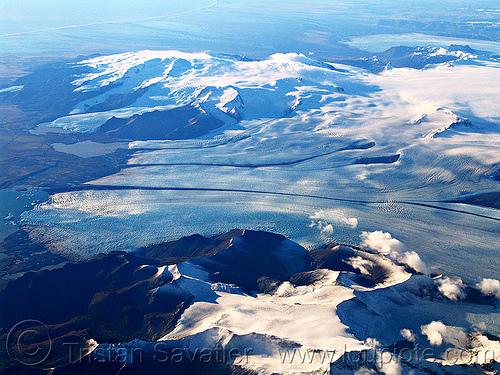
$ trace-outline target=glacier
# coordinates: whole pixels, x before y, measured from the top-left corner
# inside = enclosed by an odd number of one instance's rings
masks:
[[[86,59],[75,64],[89,67],[92,71],[73,80],[74,90],[95,90],[109,86],[109,90],[87,102],[78,103],[70,115],[42,124],[41,128],[92,133],[108,119],[187,105],[196,106],[225,124],[196,139],[129,142],[128,148],[137,151],[119,173],[89,182],[78,191],[54,194],[49,202],[23,215],[24,225],[33,227],[32,236],[75,258],[87,258],[98,252],[133,248],[197,232],[212,236],[237,227],[268,230],[285,234],[305,246],[313,246],[329,239],[339,239],[355,243],[363,230],[383,230],[394,234],[431,264],[449,271],[461,272],[462,277],[500,277],[497,266],[489,261],[496,255],[500,215],[496,209],[446,202],[472,195],[497,191],[498,182],[493,178],[500,166],[499,101],[500,63],[493,61],[456,61],[421,70],[400,67],[377,74],[355,67],[316,61],[299,53],[276,54],[264,60],[252,60],[198,53],[170,51],[141,51]],[[93,106],[106,106],[110,99],[137,92],[136,101],[124,107],[92,113]],[[310,225],[309,217],[321,209],[330,214],[328,231]],[[343,217],[358,219],[357,229],[342,221]]]

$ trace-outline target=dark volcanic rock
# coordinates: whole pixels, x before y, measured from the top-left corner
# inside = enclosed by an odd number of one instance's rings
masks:
[[[394,163],[399,160],[400,156],[399,154],[396,154],[392,155],[385,156],[367,157],[361,157],[357,159],[356,158],[355,164],[390,164]]]
[[[197,259],[193,261],[201,265],[210,271],[210,278],[215,281],[234,284],[242,288],[246,292],[259,291],[259,284],[258,280],[264,277],[272,279],[283,279],[286,275],[290,274],[278,253],[280,245],[287,239],[283,236],[272,233],[247,230],[237,232],[234,231],[216,238],[216,240],[226,240],[230,237],[230,242],[228,247],[218,252],[215,255]],[[305,248],[303,253],[298,256],[302,257],[306,252]]]
[[[210,239],[197,234],[195,234],[175,241],[165,242],[157,244],[146,246],[139,249],[138,254],[147,258],[156,260],[163,264],[175,264],[183,262],[189,259],[212,255],[216,254],[220,249],[226,247],[228,244],[229,239],[225,240],[220,240]]]
[[[457,131],[470,131],[474,128],[474,124],[468,119],[462,118],[457,118],[454,122],[449,125],[444,131],[441,131],[433,135],[433,138],[438,138],[449,137],[453,135],[449,132],[454,133]]]
[[[297,264],[301,271],[305,271],[307,266],[307,250],[288,240],[282,235],[261,231],[243,230],[235,229],[213,239],[209,239],[199,235],[185,237],[179,240],[143,247],[138,251],[141,256],[158,260],[163,264],[170,263],[170,264],[189,259],[194,263],[202,266],[209,271],[209,276],[213,281],[227,283],[238,286],[248,293],[256,291],[270,292],[289,276],[294,273],[290,265]],[[292,245],[291,251],[286,247]]]
[[[113,117],[98,128],[97,132],[106,134],[119,139],[136,140],[175,140],[195,138],[205,134],[223,125],[223,122],[219,120],[197,107],[187,106],[164,111],[155,111],[133,116],[129,118],[119,118]]]
[[[309,251],[309,255],[312,260],[311,267],[314,269],[328,269],[336,271],[342,271],[351,273],[355,275],[355,281],[360,285],[368,287],[372,287],[379,283],[383,282],[388,277],[388,269],[378,262],[381,256],[377,254],[372,254],[349,246],[334,244],[330,244],[326,248]],[[359,268],[354,268],[351,264],[351,259],[358,257],[366,261],[366,267],[370,273],[361,273]]]
[[[53,63],[38,67],[34,72],[16,80],[12,85],[23,86],[22,90],[15,93],[4,94],[0,94],[0,103],[5,105],[12,104],[17,106],[25,112],[26,117],[25,122],[30,125],[41,122],[50,121],[70,113],[77,103],[100,95],[116,86],[116,84],[106,86],[94,91],[75,91],[75,86],[72,82],[79,76],[90,73],[91,69],[87,67],[65,62],[63,63]]]
[[[493,208],[500,209],[500,193],[488,193],[468,197],[461,199],[451,200],[448,202],[457,203],[463,203],[467,204]],[[500,181],[500,171],[494,178]]]
[[[281,280],[273,279],[267,276],[260,277],[257,281],[258,288],[261,293],[265,293],[270,294],[274,293],[282,282]]]
[[[397,47],[393,47],[377,55],[380,61],[386,64],[390,63],[395,67],[407,67],[417,69],[421,69],[430,64],[438,64],[446,62],[458,60],[460,58],[451,54],[434,54],[438,48],[434,47],[415,47],[399,46]],[[466,52],[465,50],[470,50],[470,47],[461,49],[455,45],[453,51],[457,51],[460,50]]]
[[[145,340],[154,339],[173,328],[177,317],[190,304],[191,296],[177,293],[164,293],[150,294],[153,289],[169,283],[173,277],[157,275],[157,267],[144,265],[144,259],[136,255],[116,252],[104,255],[99,255],[87,262],[76,264],[67,264],[63,268],[36,274],[31,272],[9,283],[0,293],[0,304],[9,307],[1,310],[0,327],[10,328],[23,319],[36,319],[47,325],[56,325],[65,324],[75,319],[90,318],[80,330],[91,330],[95,339],[111,342],[141,338]]]
[[[291,275],[289,279],[289,282],[295,286],[304,286],[313,284],[318,281],[319,281],[323,278],[323,274],[317,270],[311,270],[313,271],[302,272]]]
[[[344,261],[348,259],[356,254],[356,250],[347,246],[331,244],[322,249],[312,250],[308,253],[312,260],[312,269],[328,269],[338,271],[342,271],[355,272],[355,269]]]

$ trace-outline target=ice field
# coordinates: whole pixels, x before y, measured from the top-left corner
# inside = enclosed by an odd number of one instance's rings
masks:
[[[406,68],[389,69],[378,75],[354,67],[319,62],[300,54],[275,54],[265,60],[253,61],[204,53],[192,54],[173,51],[144,51],[91,58],[77,63],[92,67],[92,73],[74,78],[75,91],[95,90],[113,83],[118,85],[90,101],[79,103],[70,115],[42,125],[44,129],[50,128],[91,132],[112,116],[125,117],[150,111],[185,105],[195,106],[223,121],[225,125],[198,139],[173,141],[139,141],[130,143],[129,148],[138,150],[120,173],[87,183],[85,190],[55,194],[50,202],[24,214],[24,224],[35,225],[32,234],[60,251],[83,259],[99,252],[122,249],[132,250],[138,246],[194,233],[214,235],[235,227],[269,230],[283,234],[305,246],[312,247],[328,241],[358,242],[362,230],[382,230],[391,233],[421,255],[428,264],[465,277],[500,277],[497,261],[500,214],[497,210],[443,202],[475,194],[498,191],[498,182],[493,177],[500,169],[500,100],[500,64],[497,60],[466,59],[418,70]],[[86,112],[86,108],[104,102],[112,95],[121,95],[138,90],[144,91],[133,104],[119,109],[96,113]],[[325,216],[320,224],[311,219],[320,210]],[[356,228],[349,219],[358,219]]]

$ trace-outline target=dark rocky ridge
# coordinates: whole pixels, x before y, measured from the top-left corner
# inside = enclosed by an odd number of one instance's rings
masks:
[[[369,274],[363,274],[357,269],[350,265],[348,259],[359,256],[366,260],[369,254],[359,249],[345,245],[331,244],[322,249],[311,250],[308,254],[312,260],[311,265],[311,269],[328,269],[338,271],[343,271],[351,273],[355,276],[355,281],[360,285],[367,287],[373,287],[376,283],[381,283],[388,277],[387,269],[382,267],[376,263],[372,263]]]
[[[479,206],[500,209],[500,193],[496,192],[491,192],[493,193],[488,193],[476,195],[461,199],[450,200],[449,203],[462,203]],[[500,171],[495,178],[496,180],[500,181]]]
[[[389,63],[395,67],[408,67],[416,69],[422,69],[431,64],[438,64],[457,60],[458,57],[451,55],[435,55],[431,54],[438,48],[430,47],[415,47],[399,46],[397,47],[393,47],[379,54],[378,57],[381,62],[386,65]],[[461,51],[469,53],[474,51],[468,46],[455,46],[457,45],[448,47],[448,51]]]
[[[0,311],[1,327],[11,327],[21,320],[28,319],[37,319],[48,325],[70,324],[76,320],[81,321],[89,319],[90,326],[86,329],[92,332],[92,338],[112,342],[132,339],[136,337],[151,340],[170,328],[178,313],[189,304],[190,297],[180,298],[176,295],[158,294],[152,298],[149,294],[152,289],[169,283],[173,278],[155,277],[157,267],[144,267],[143,259],[133,254],[119,253],[111,253],[97,256],[87,262],[76,264],[67,264],[63,268],[39,273],[28,273],[16,280],[9,282],[0,293],[1,305],[9,307]],[[161,317],[163,322],[155,322]]]
[[[1,107],[14,106],[23,111],[23,116],[21,120],[14,123],[16,128],[31,129],[36,124],[53,120],[59,117],[69,114],[78,103],[100,95],[119,84],[108,85],[93,91],[74,91],[75,87],[72,83],[77,77],[92,72],[89,67],[77,65],[72,62],[61,62],[43,65],[35,69],[33,73],[19,78],[11,84],[15,86],[24,86],[20,91],[13,93],[0,93],[0,103]],[[11,129],[11,117],[2,115],[2,125]]]
[[[275,279],[282,279],[289,273],[277,254],[275,254],[282,242],[286,240],[286,237],[274,233],[234,230],[216,238],[223,241],[228,241],[228,246],[222,251],[217,252],[213,255],[195,260],[194,262],[206,268],[210,273],[210,277],[213,281],[233,284],[241,288],[248,293],[255,291],[260,291],[258,280],[263,277]],[[306,254],[305,248],[303,254]]]
[[[400,154],[396,154],[392,155],[383,156],[365,157],[361,157],[357,159],[356,158],[355,164],[390,164],[394,163],[398,161],[400,157]]]
[[[459,60],[460,58],[451,54],[432,54],[438,49],[435,47],[409,46],[398,46],[392,47],[385,51],[376,53],[369,56],[354,58],[339,58],[333,59],[333,62],[360,67],[371,71],[374,73],[380,73],[389,65],[398,68],[404,68],[423,69],[432,64],[439,64]],[[446,48],[449,52],[460,51],[466,53],[476,53],[476,51],[466,45],[451,45]]]
[[[158,111],[148,112],[141,115],[135,115],[129,118],[119,118],[113,117],[98,128],[97,132],[106,134],[120,140],[175,140],[195,138],[205,134],[212,130],[222,126],[223,122],[219,120],[197,107],[185,106],[165,111]]]
[[[221,241],[204,237],[198,234],[187,237],[184,237],[176,241],[164,242],[147,246],[140,248],[137,254],[149,259],[155,260],[163,264],[176,264],[195,258],[217,254],[218,250],[228,245],[228,241]]]
[[[154,289],[170,282],[172,277],[156,275],[158,268],[153,266],[144,266],[143,259],[133,254],[111,253],[97,256],[89,261],[78,264],[67,264],[63,268],[39,273],[28,273],[16,280],[10,281],[0,293],[0,304],[4,307],[0,312],[0,335],[5,342],[9,329],[21,321],[34,319],[47,325],[36,329],[49,331],[56,350],[44,364],[45,367],[55,367],[59,363],[68,364],[68,353],[63,350],[65,343],[80,342],[81,347],[85,347],[90,339],[107,342],[129,341],[135,338],[154,340],[172,329],[181,313],[191,302],[192,296],[186,293],[153,293]],[[7,367],[16,361],[9,361],[3,348],[1,367]],[[31,347],[39,346],[43,348],[48,345],[44,342],[37,342],[35,337]]]

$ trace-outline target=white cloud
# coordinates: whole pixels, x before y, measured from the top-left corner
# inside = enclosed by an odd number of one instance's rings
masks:
[[[410,252],[405,252],[399,260],[398,258],[398,260],[412,268],[418,272],[428,275],[432,273],[431,269],[422,261],[418,254],[414,251],[408,251]]]
[[[421,331],[427,338],[431,345],[441,345],[444,339],[443,334],[446,330],[447,327],[441,322],[437,321],[434,321],[421,327]]]
[[[350,226],[354,229],[357,228],[358,224],[358,219],[356,218],[351,218],[343,217],[340,221]]]
[[[322,234],[333,234],[334,228],[332,222],[347,225],[353,229],[357,228],[358,224],[357,218],[343,216],[339,216],[339,212],[331,212],[331,209],[327,214],[324,210],[320,210],[309,216],[311,223],[308,227],[316,227],[320,230]]]
[[[321,220],[315,221],[313,220],[309,226],[309,227],[313,228],[316,227],[320,230],[321,234],[324,234],[329,235],[333,234],[334,229],[333,225],[332,225],[325,221]]]
[[[375,348],[380,347],[382,346],[379,341],[374,338],[368,337],[365,341],[365,345],[370,346],[368,347]]]
[[[323,234],[328,235],[333,234],[334,229],[332,225],[328,223],[325,219],[325,212],[322,210],[320,210],[308,217],[312,220],[310,225],[308,226],[312,228],[316,227],[320,230],[322,235]]]
[[[401,366],[397,358],[394,354],[387,352],[382,351],[378,353],[378,368],[379,372],[388,375],[401,375]]]
[[[362,367],[353,374],[358,375],[376,375],[377,373],[377,371],[373,369],[369,369],[364,367]]]
[[[469,341],[469,340],[465,332],[461,328],[447,326],[439,321],[434,321],[426,325],[421,326],[421,330],[422,334],[426,336],[431,345],[439,346],[445,343],[451,344],[457,347],[466,347]]]
[[[498,299],[500,299],[500,281],[495,279],[484,278],[481,282],[477,284],[477,286],[482,293],[486,295],[493,295]]]
[[[309,216],[310,219],[315,220],[321,219],[325,219],[325,212],[322,210],[318,210],[320,211],[316,211],[313,215]]]
[[[465,294],[463,290],[464,285],[461,279],[455,278],[457,279],[452,279],[448,277],[444,277],[446,278],[436,280],[438,287],[439,292],[447,298],[451,300],[458,300],[464,298]]]
[[[405,264],[417,271],[427,275],[431,275],[431,271],[415,251],[408,251],[405,245],[395,238],[394,239],[390,233],[379,231],[372,232],[362,232],[361,236],[361,246],[367,248],[374,250],[384,255],[388,255],[400,263]]]
[[[321,230],[321,233],[326,234],[333,234],[333,226],[330,224],[326,224],[325,226],[324,224]]]
[[[382,254],[387,254],[393,256],[396,254],[400,254],[404,253],[405,249],[405,245],[398,240],[392,237],[390,233],[379,231],[375,231],[373,232],[362,232],[361,237],[362,241],[361,246],[369,248],[378,252]]]
[[[400,335],[407,340],[411,342],[414,342],[416,339],[415,335],[412,330],[405,328],[400,331]]]
[[[370,273],[369,269],[373,268],[372,267],[372,262],[359,256],[355,257],[353,257],[346,260],[346,263],[350,265],[354,268],[360,271],[361,274],[365,275],[369,275]]]

